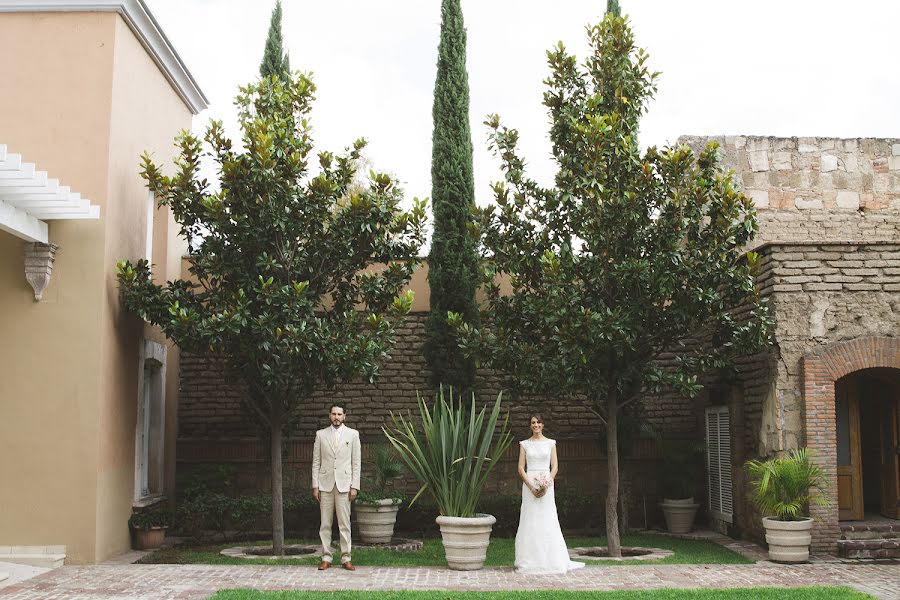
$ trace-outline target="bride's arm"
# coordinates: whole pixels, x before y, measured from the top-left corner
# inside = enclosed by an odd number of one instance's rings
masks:
[[[551,454],[551,468],[550,473],[551,479],[555,480],[558,470],[558,462],[556,444],[554,443],[552,447]]]
[[[518,464],[518,473],[520,478],[527,487],[528,487],[533,493],[534,489],[526,473],[525,466],[526,468],[526,457],[523,446],[520,444],[520,448]]]

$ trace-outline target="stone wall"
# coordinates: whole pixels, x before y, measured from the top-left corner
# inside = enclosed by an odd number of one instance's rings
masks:
[[[756,246],[773,241],[890,241],[900,239],[900,139],[781,138],[746,136],[722,136],[708,137],[684,136],[678,140],[698,150],[712,139],[719,144],[726,166],[735,171],[737,180],[759,210],[760,232],[755,241]]]
[[[738,185],[755,201],[761,227],[753,246],[762,254],[758,279],[763,296],[768,299],[776,320],[775,343],[766,353],[741,361],[731,400],[736,530],[752,537],[762,538],[758,515],[746,500],[747,480],[741,466],[747,458],[771,456],[785,450],[815,443],[825,448],[822,428],[811,431],[804,418],[802,358],[837,343],[874,336],[890,337],[900,335],[900,305],[893,299],[900,286],[900,139],[779,138],[746,136],[686,137],[679,139],[697,151],[712,139],[718,143],[726,166],[734,171]],[[818,550],[831,550],[837,523],[817,527],[816,542]],[[734,401],[735,394],[743,394],[741,401]],[[826,451],[821,460],[832,461]],[[829,447],[834,448],[833,431]]]
[[[774,355],[776,359],[770,390],[761,400],[759,424],[750,425],[759,432],[752,451],[761,456],[770,456],[778,452],[803,446],[818,446],[818,459],[830,474],[836,471],[836,460],[833,424],[833,380],[831,391],[832,429],[808,428],[804,402],[803,359],[839,343],[874,338],[889,339],[900,335],[900,242],[894,243],[774,243],[760,247],[762,290],[770,297],[776,320]],[[819,550],[832,550],[837,526],[835,510],[834,523],[817,526],[813,546]],[[743,523],[745,529],[759,531],[752,509],[747,511],[752,517]],[[755,401],[747,403],[746,410],[750,410]]]

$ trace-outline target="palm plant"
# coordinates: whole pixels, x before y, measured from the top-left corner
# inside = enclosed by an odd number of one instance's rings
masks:
[[[411,502],[410,507],[426,489],[433,497],[442,516],[472,517],[487,478],[513,440],[508,427],[508,413],[499,426],[499,434],[495,437],[500,419],[502,393],[498,396],[488,416],[485,407],[476,413],[474,393],[469,409],[458,399],[454,399],[452,389],[448,389],[449,399],[445,399],[442,387],[435,398],[434,406],[430,408],[422,398],[418,396],[419,418],[392,414],[391,428],[383,427],[383,431],[403,462],[422,485]]]
[[[404,465],[398,458],[395,451],[387,445],[381,444],[374,449],[372,457],[373,476],[368,482],[367,489],[359,492],[357,501],[372,503],[384,499],[391,498],[398,502],[402,500],[402,493],[388,491],[389,483],[400,476],[403,472]]]
[[[764,461],[751,460],[744,465],[753,480],[754,502],[764,516],[772,515],[779,521],[796,521],[804,519],[806,515],[806,508],[811,502],[820,506],[827,506],[829,501],[825,494],[827,487],[827,478],[821,467],[814,462],[810,451],[806,448],[794,449],[785,457],[777,457]]]

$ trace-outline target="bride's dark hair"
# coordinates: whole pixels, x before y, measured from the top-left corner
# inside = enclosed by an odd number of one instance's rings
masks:
[[[537,413],[532,413],[529,418],[529,425],[532,419],[536,419],[539,423],[543,424],[544,422],[543,418],[542,418],[541,414]]]

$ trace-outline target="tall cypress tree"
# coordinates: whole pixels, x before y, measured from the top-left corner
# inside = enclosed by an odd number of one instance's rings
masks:
[[[277,75],[284,81],[288,81],[290,72],[289,57],[283,49],[282,20],[282,9],[280,0],[278,0],[272,12],[268,34],[265,45],[264,54],[260,67],[260,75],[265,78]]]
[[[467,320],[479,318],[474,295],[479,281],[477,256],[474,241],[467,228],[474,203],[473,153],[469,117],[469,91],[466,67],[466,34],[460,0],[442,0],[442,20],[433,108],[432,199],[434,228],[429,259],[430,312],[426,326],[425,357],[430,367],[434,385],[449,384],[461,392],[473,388],[475,375],[474,363],[463,356],[447,320],[448,311],[464,314]]]
[[[606,12],[611,14],[616,17],[621,17],[621,11],[618,0],[607,0],[607,7]]]

